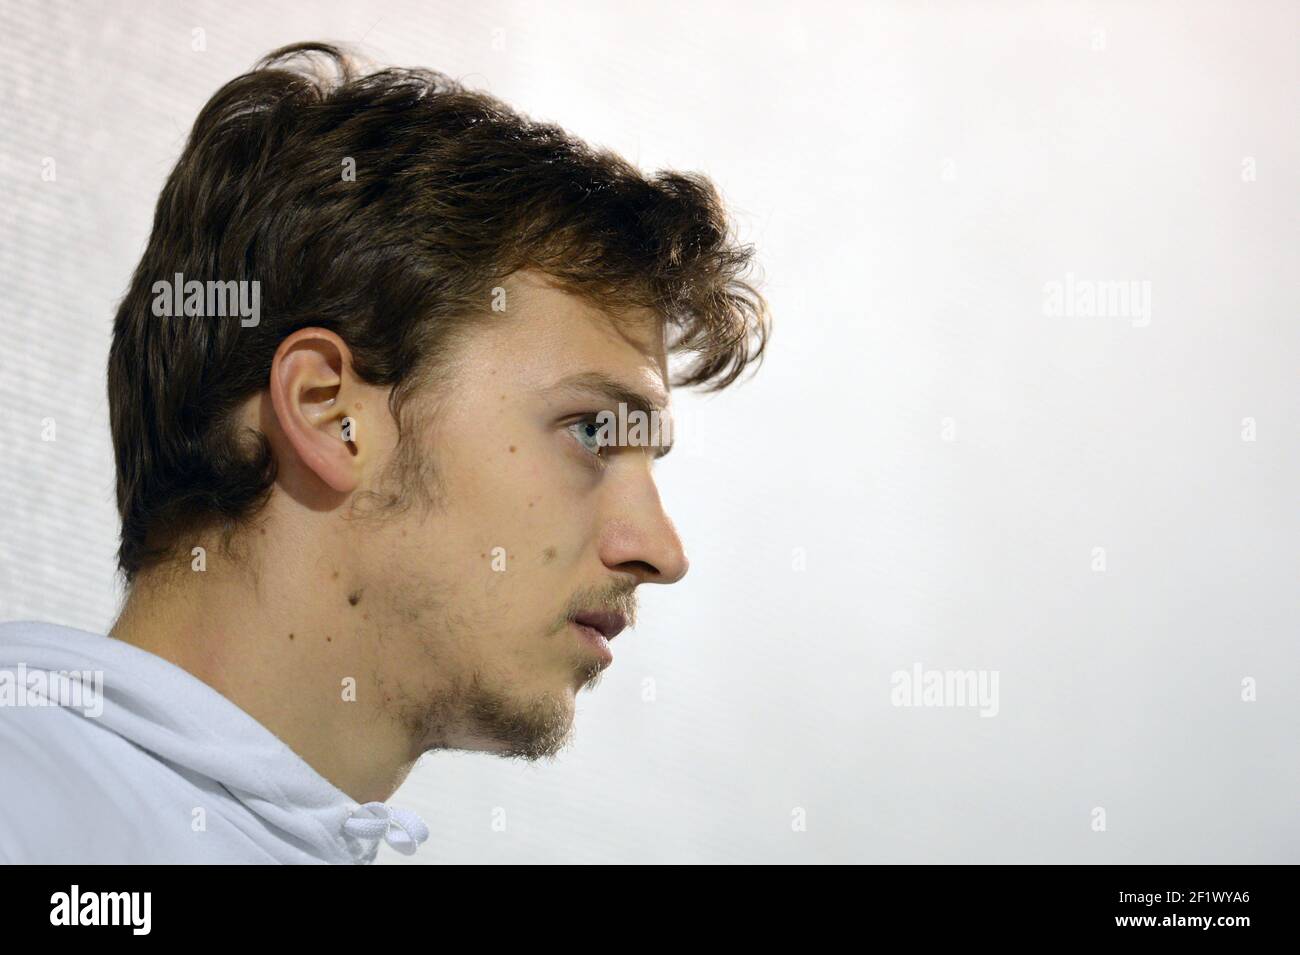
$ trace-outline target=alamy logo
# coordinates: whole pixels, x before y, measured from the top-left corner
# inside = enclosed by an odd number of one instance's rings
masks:
[[[617,412],[602,410],[596,414],[597,432],[595,436],[601,445],[622,447],[633,446],[661,448],[672,444],[673,419],[663,416],[658,410],[644,411],[637,409],[629,411],[626,403],[620,401]]]
[[[21,662],[15,670],[0,669],[0,707],[42,707],[57,706],[82,710],[85,717],[96,718],[103,713],[103,671],[96,670],[76,671],[48,671],[40,669],[29,669]]]
[[[912,669],[896,671],[891,676],[891,704],[898,707],[980,707],[980,717],[988,718],[995,717],[999,710],[998,694],[999,670],[924,670],[920,662],[914,664]]]
[[[1076,279],[1073,273],[1067,273],[1064,282],[1053,280],[1044,284],[1044,315],[1051,317],[1076,317],[1129,318],[1133,327],[1145,327],[1151,323],[1151,284],[1150,280],[1100,281]]]
[[[81,894],[78,885],[72,884],[70,892],[57,892],[51,896],[50,924],[57,926],[131,926],[135,935],[148,935],[151,929],[151,892],[92,892]]]
[[[213,281],[185,280],[182,273],[176,273],[172,280],[159,280],[152,285],[154,299],[151,312],[158,317],[240,317],[241,327],[253,327],[260,323],[260,281]]]

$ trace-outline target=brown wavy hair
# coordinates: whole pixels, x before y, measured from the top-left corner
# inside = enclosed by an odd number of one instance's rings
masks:
[[[305,43],[279,49],[219,90],[203,108],[159,198],[149,242],[115,318],[108,367],[108,393],[122,531],[117,561],[128,582],[175,551],[181,534],[219,523],[228,535],[260,510],[275,480],[275,461],[266,436],[237,426],[237,409],[266,385],[277,344],[300,327],[327,327],[349,344],[361,380],[391,389],[390,408],[401,427],[402,406],[439,366],[457,331],[488,311],[491,289],[516,270],[531,268],[613,313],[630,308],[653,308],[668,325],[669,351],[693,358],[672,383],[715,391],[727,386],[764,353],[770,326],[767,305],[751,281],[753,246],[738,244],[717,190],[702,174],[664,171],[648,176],[613,152],[591,147],[553,124],[533,121],[487,93],[470,89],[434,70],[390,68],[363,74],[360,59],[333,44]],[[153,285],[179,272],[188,280],[260,282],[260,322],[250,328],[228,318],[159,318],[152,313]],[[352,181],[342,173],[349,159],[356,170]]]

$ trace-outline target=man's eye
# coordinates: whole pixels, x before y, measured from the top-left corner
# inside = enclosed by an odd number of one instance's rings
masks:
[[[601,427],[594,414],[571,424],[567,427],[574,435],[579,444],[590,453],[596,456],[600,457],[604,446],[601,440]]]

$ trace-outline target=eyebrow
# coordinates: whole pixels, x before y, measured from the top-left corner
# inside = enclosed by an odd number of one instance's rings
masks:
[[[671,415],[667,412],[666,401],[644,393],[602,372],[585,372],[569,376],[543,389],[543,393],[549,397],[568,395],[576,397],[592,396],[603,399],[613,404],[625,404],[630,411],[640,411],[648,416],[654,413],[667,422],[670,436],[673,425]],[[666,443],[655,446],[654,457],[659,460],[671,451],[673,444],[671,440]]]

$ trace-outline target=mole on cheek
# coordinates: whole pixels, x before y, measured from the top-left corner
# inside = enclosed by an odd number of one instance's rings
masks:
[[[557,549],[553,546],[552,546],[545,549],[543,553],[544,562],[549,562],[555,559],[557,555]]]
[[[359,590],[349,595],[348,599],[349,605],[355,606],[358,604],[361,598],[361,591]]]

